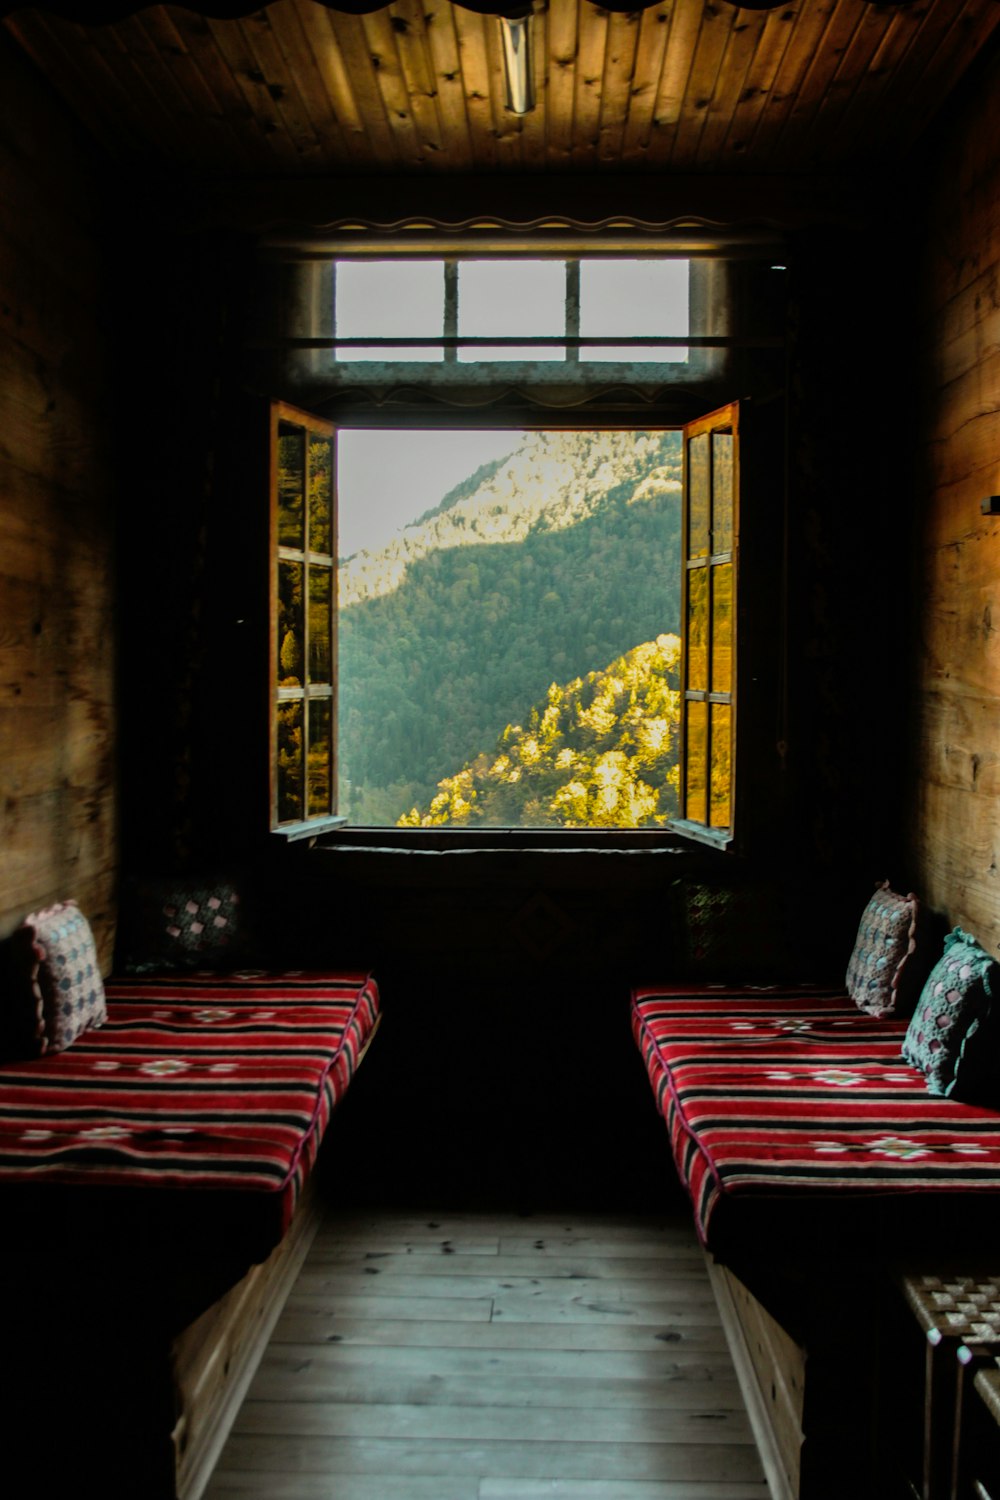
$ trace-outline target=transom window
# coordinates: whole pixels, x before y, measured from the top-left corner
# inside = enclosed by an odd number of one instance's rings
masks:
[[[378,361],[463,363],[538,361],[563,364],[684,363],[688,358],[686,339],[690,337],[690,262],[685,259],[595,259],[341,260],[334,267],[334,359],[340,364]]]

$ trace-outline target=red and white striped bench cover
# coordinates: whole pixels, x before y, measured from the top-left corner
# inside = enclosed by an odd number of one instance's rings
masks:
[[[288,1224],[332,1112],[346,1090],[379,1018],[379,992],[369,974],[310,973],[168,974],[107,981],[108,1021],[99,1028],[86,1031],[67,1051],[0,1065],[0,1185],[58,1185],[132,1189],[192,1190],[254,1197],[268,1222],[265,1240],[277,1242]]]
[[[862,1013],[842,991],[779,988],[735,989],[664,986],[637,989],[632,997],[632,1028],[668,1131],[676,1168],[692,1199],[699,1236],[711,1249],[757,1205],[797,1202],[801,1205],[856,1199],[892,1199],[894,1213],[905,1195],[946,1195],[950,1209],[961,1210],[960,1195],[1000,1193],[1000,1111],[928,1094],[922,1074],[901,1061],[906,1019],[877,1019]]]

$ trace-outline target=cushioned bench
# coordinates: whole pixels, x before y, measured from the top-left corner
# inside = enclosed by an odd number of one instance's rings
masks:
[[[105,981],[107,1020],[85,1030],[65,1050],[0,1065],[0,1187],[9,1205],[31,1202],[33,1213],[21,1216],[26,1234],[36,1237],[60,1218],[84,1216],[91,1236],[122,1232],[196,1242],[224,1224],[227,1264],[263,1261],[285,1233],[331,1115],[347,1088],[379,1021],[378,989],[369,974],[238,972],[149,974]]]
[[[159,904],[158,918],[169,941],[166,969],[139,959],[132,974],[102,982],[89,924],[72,901],[32,914],[6,945],[0,997],[0,1182],[5,1228],[0,1264],[6,1291],[4,1354],[0,1366],[0,1437],[10,1460],[30,1464],[37,1494],[56,1494],[88,1477],[108,1500],[142,1494],[146,1500],[197,1500],[316,1227],[319,1206],[310,1180],[323,1135],[380,1023],[377,985],[367,972],[279,972],[225,967],[236,899],[212,891]]]
[[[680,1179],[688,1191],[727,1334],[775,1500],[862,1500],[895,1493],[893,1389],[900,1383],[892,1360],[920,1361],[892,1329],[900,1272],[974,1266],[1000,1269],[1000,1003],[997,962],[968,935],[955,928],[933,968],[915,965],[917,902],[883,885],[865,909],[844,985],[832,987],[670,982],[634,990],[630,1018]]]
[[[971,1233],[984,1217],[1000,1214],[1000,1111],[928,1093],[923,1073],[902,1061],[901,1050],[908,1023],[906,1018],[869,1016],[842,990],[667,985],[636,990],[632,1002],[632,1025],[660,1111],[666,1123],[675,1165],[691,1199],[702,1244],[721,1254],[745,1249],[764,1230],[789,1242],[836,1228],[839,1252],[845,1254],[855,1230],[864,1253],[871,1255],[875,1228],[883,1249],[911,1252],[916,1225],[927,1239],[945,1227],[951,1249],[964,1217]]]

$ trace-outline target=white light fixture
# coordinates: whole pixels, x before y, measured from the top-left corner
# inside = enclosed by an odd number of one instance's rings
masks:
[[[515,19],[500,17],[501,40],[503,54],[507,109],[518,115],[525,115],[535,108],[535,97],[532,58],[531,27],[531,14]]]

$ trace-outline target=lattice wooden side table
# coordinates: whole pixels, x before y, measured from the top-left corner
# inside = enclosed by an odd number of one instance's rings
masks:
[[[968,1398],[960,1415],[961,1431],[956,1450],[956,1474],[955,1493],[963,1500],[1000,1500],[1000,1370],[995,1356],[975,1372]]]
[[[953,1500],[960,1466],[957,1461],[960,1423],[955,1419],[966,1388],[981,1361],[1000,1352],[1000,1275],[904,1276],[901,1285],[906,1300],[926,1337],[922,1468],[919,1492],[921,1500]]]

